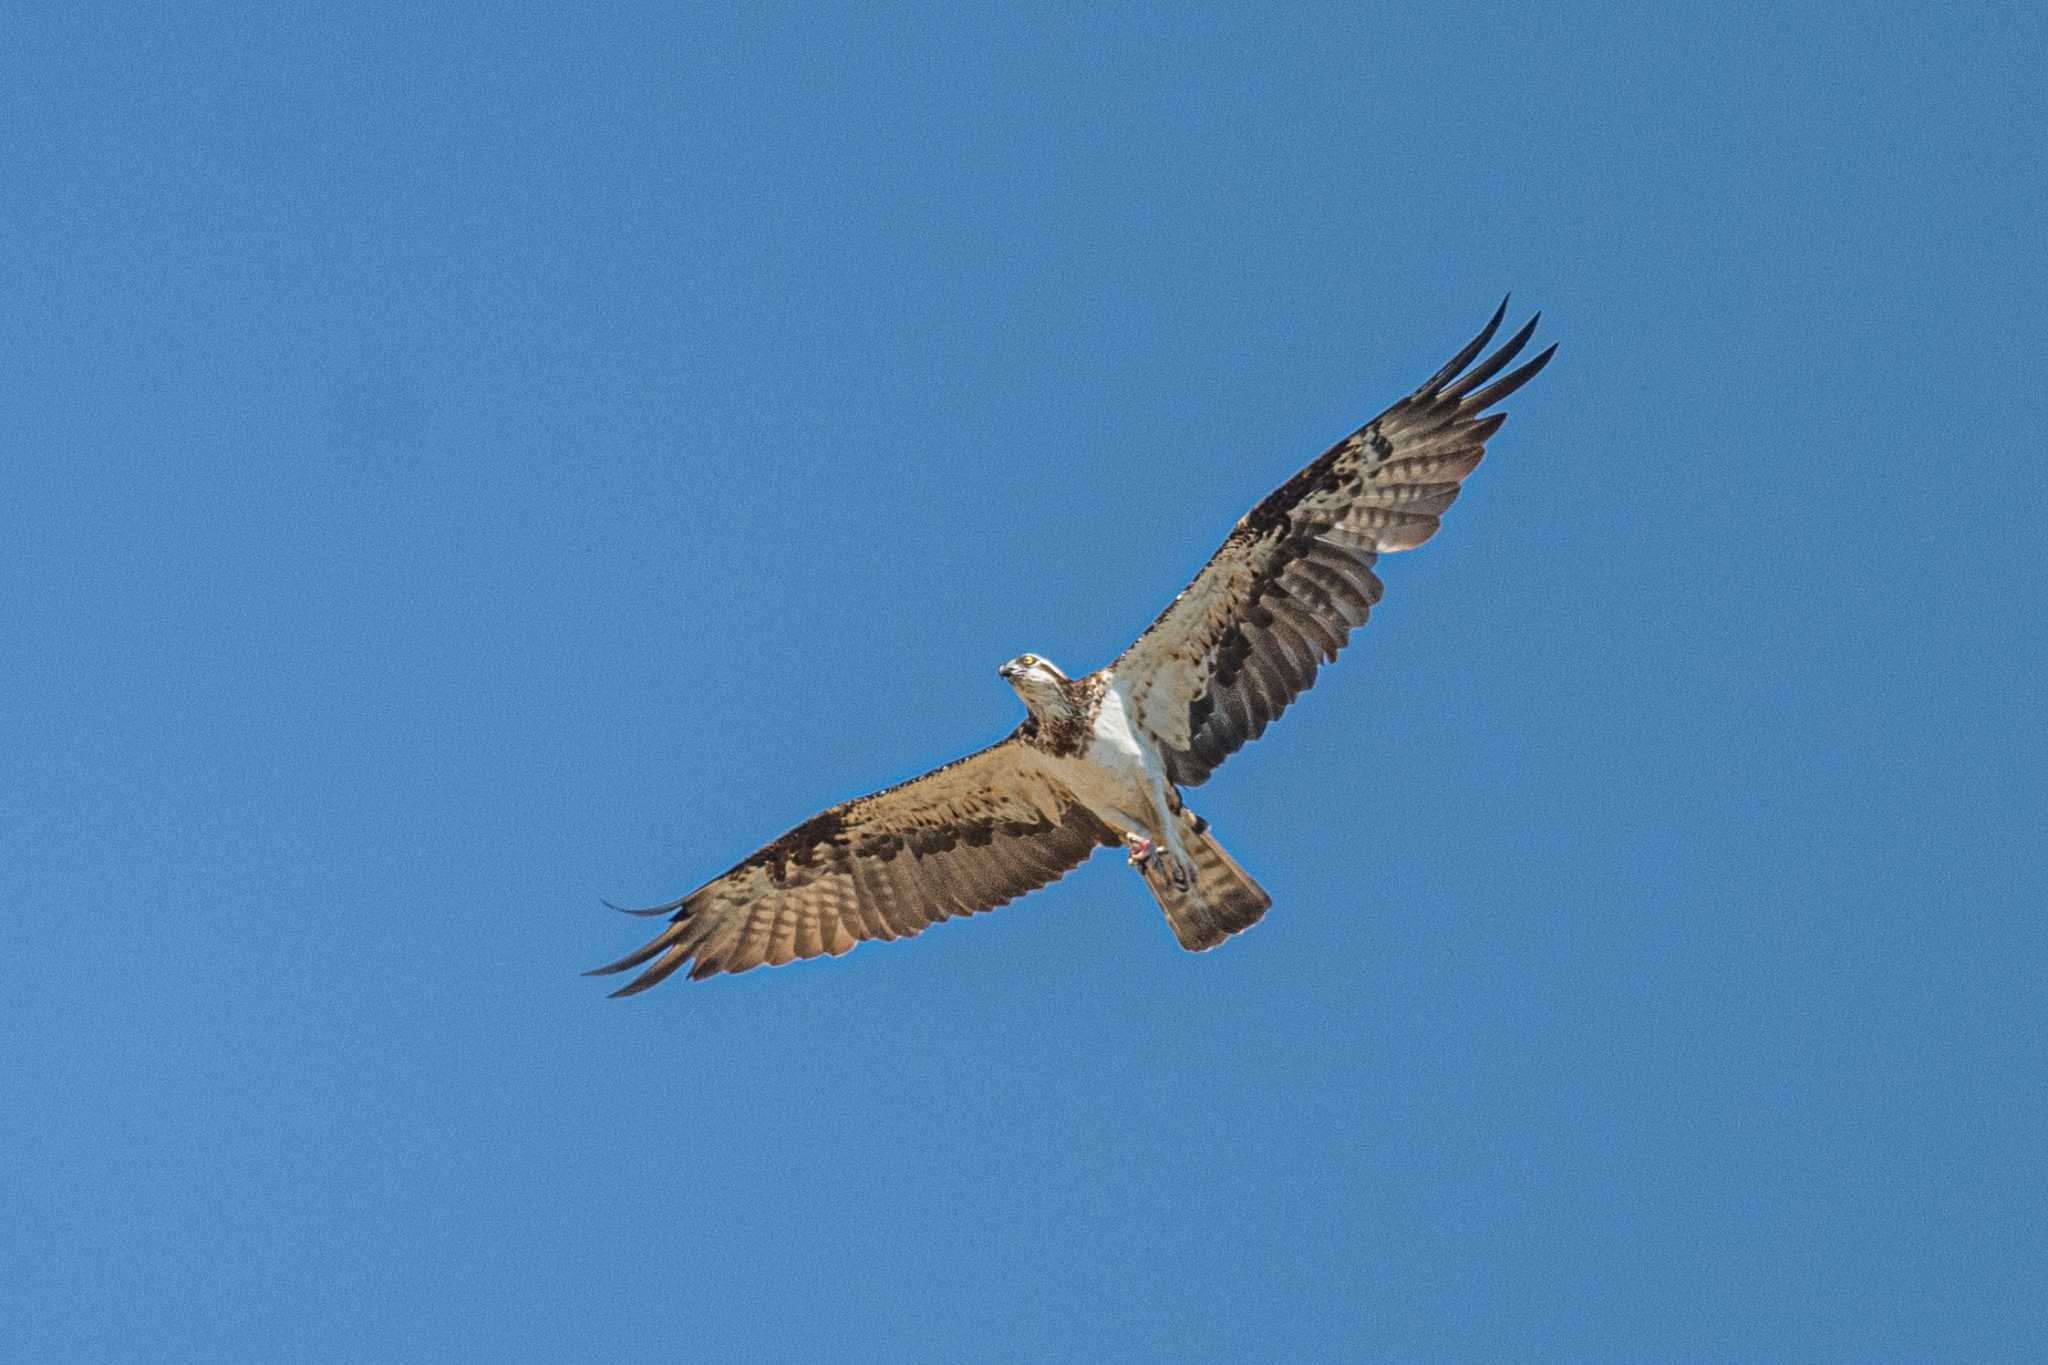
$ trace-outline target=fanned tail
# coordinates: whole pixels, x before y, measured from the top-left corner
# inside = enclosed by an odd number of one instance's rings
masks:
[[[1208,832],[1206,822],[1182,810],[1180,835],[1194,866],[1194,875],[1188,887],[1176,886],[1171,873],[1169,855],[1163,849],[1145,864],[1145,881],[1157,899],[1182,947],[1194,952],[1212,948],[1257,922],[1272,903],[1270,895],[1244,871]]]

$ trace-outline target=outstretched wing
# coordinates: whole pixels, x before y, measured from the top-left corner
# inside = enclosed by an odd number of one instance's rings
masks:
[[[665,930],[635,952],[590,974],[608,974],[653,963],[615,995],[631,995],[659,983],[689,962],[691,978],[849,951],[860,940],[911,937],[938,920],[985,911],[1057,879],[1118,836],[1029,760],[1033,752],[1013,734],[1009,739],[899,785],[831,807],[757,851],[724,874],[676,902],[631,913],[673,916]]]
[[[1194,580],[1112,667],[1135,720],[1159,745],[1173,782],[1199,785],[1225,757],[1259,735],[1295,697],[1312,685],[1320,663],[1334,661],[1352,629],[1364,624],[1383,589],[1372,568],[1379,553],[1413,548],[1431,537],[1506,414],[1482,415],[1544,367],[1555,346],[1483,389],[1524,347],[1537,325],[1537,317],[1469,372],[1465,371],[1495,335],[1505,312],[1506,300],[1483,331],[1419,389],[1328,450],[1245,516]]]

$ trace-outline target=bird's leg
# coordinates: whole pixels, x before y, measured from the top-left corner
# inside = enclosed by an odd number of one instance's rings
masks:
[[[1156,778],[1152,784],[1151,797],[1164,847],[1158,850],[1158,861],[1167,877],[1177,889],[1184,890],[1191,886],[1194,876],[1194,865],[1183,844],[1179,831],[1183,807],[1178,793],[1161,778]]]
[[[1126,836],[1130,863],[1149,878],[1156,872],[1180,890],[1186,890],[1192,882],[1192,865],[1183,857],[1163,848],[1153,840],[1144,836],[1132,834]]]
[[[1185,891],[1193,882],[1193,864],[1186,856],[1169,853],[1161,860],[1165,863],[1168,876],[1176,888]]]

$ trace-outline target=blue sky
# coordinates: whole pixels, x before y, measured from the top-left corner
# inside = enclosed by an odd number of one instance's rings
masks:
[[[2042,629],[2043,21],[2033,7],[1662,12],[1639,7],[746,9],[397,6],[14,7],[0,49],[0,628],[5,1012],[0,1327],[14,1359],[2021,1359],[2046,1336]],[[1135,875],[1111,856],[1003,912],[829,961],[609,1000],[579,973],[639,941],[600,901],[668,899],[816,809],[996,738],[1019,714],[992,666],[1028,648],[1080,671],[1112,658],[1269,487],[1434,369],[1511,289],[1558,343],[1436,541],[1384,563],[1385,605],[1319,687],[1195,798],[1278,904],[1260,927],[1210,955],[1181,953]]]

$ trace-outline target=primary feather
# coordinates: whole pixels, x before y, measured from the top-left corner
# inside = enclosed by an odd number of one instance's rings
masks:
[[[1468,374],[1463,370],[1492,338],[1504,314],[1505,302],[1484,330],[1422,387],[1333,446],[1247,514],[1185,590],[1111,668],[1129,687],[1138,721],[1162,748],[1172,780],[1183,787],[1201,784],[1225,758],[1259,735],[1315,678],[1320,665],[1333,661],[1353,630],[1366,623],[1383,587],[1373,568],[1380,553],[1414,548],[1430,538],[1506,416],[1484,411],[1538,373],[1555,353],[1554,345],[1497,383],[1473,393],[1520,352],[1534,331],[1537,317]]]

